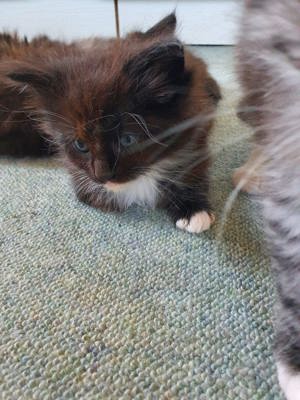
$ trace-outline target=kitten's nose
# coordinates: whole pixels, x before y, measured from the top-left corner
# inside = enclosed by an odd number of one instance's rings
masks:
[[[104,184],[109,181],[113,179],[116,176],[112,173],[104,175],[102,175],[100,179],[98,179],[100,182]]]
[[[92,163],[92,172],[96,181],[103,184],[105,183],[114,177],[114,173],[108,170],[109,169],[104,167],[106,166],[99,160],[94,160]]]

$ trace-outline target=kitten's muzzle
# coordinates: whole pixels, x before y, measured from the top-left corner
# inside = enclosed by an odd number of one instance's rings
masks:
[[[97,177],[95,176],[94,178],[95,182],[102,184],[106,184],[108,182],[114,180],[116,176],[114,176],[116,175],[112,173],[110,174],[102,175],[101,177]]]
[[[97,160],[93,160],[91,164],[91,168],[90,169],[93,180],[97,183],[104,184],[108,181],[109,181],[115,178],[115,172],[111,171],[108,165],[102,161]]]

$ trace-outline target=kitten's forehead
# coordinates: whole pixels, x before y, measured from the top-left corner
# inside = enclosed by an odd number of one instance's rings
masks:
[[[140,51],[139,47],[124,40],[120,42],[109,40],[101,46],[83,52],[78,58],[71,59],[67,58],[64,67],[64,73],[69,82],[68,86],[69,90],[69,98],[76,100],[80,98],[81,108],[83,104],[87,103],[85,108],[88,110],[90,106],[88,103],[92,101],[95,103],[93,108],[97,108],[99,110],[98,114],[106,108],[112,108],[116,101],[122,89],[126,90],[126,80],[124,74],[124,65]],[[97,54],[92,54],[97,51]]]
[[[182,47],[177,41],[163,42],[151,39],[143,40],[136,40],[128,38],[118,41],[109,41],[109,46],[99,48],[99,55],[95,56],[90,50],[82,56],[73,60],[72,65],[67,59],[64,68],[64,75],[66,75],[68,92],[62,94],[62,103],[67,95],[68,102],[66,106],[71,114],[84,115],[84,119],[105,117],[102,122],[111,125],[118,112],[131,111],[137,112],[136,106],[142,108],[146,99],[145,92],[153,91],[152,99],[161,94],[163,88],[172,86],[173,80],[179,81],[183,74],[177,77],[177,65],[184,57]],[[144,89],[143,96],[137,95]],[[170,70],[172,74],[165,74]],[[112,118],[108,119],[110,114]],[[161,101],[162,96],[158,99]]]

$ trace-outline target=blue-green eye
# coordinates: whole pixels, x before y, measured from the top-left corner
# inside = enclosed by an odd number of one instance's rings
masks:
[[[85,153],[89,152],[89,149],[87,145],[81,140],[78,139],[73,142],[73,144],[75,149],[79,152]]]
[[[136,137],[132,134],[125,134],[121,136],[120,140],[120,144],[124,147],[128,147],[132,145],[137,141]]]

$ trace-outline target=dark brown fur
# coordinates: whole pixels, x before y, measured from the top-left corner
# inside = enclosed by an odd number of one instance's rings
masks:
[[[36,156],[48,154],[51,152],[49,145],[44,139],[45,133],[40,129],[36,112],[33,108],[28,109],[29,104],[28,93],[21,90],[17,85],[13,85],[2,72],[0,75],[0,155],[23,156]],[[45,36],[38,37],[29,42],[26,37],[22,39],[16,34],[1,33],[0,36],[0,61],[2,65],[12,61],[23,61],[29,58],[48,56],[53,55],[54,58],[59,54],[72,47],[57,41],[52,41]]]

